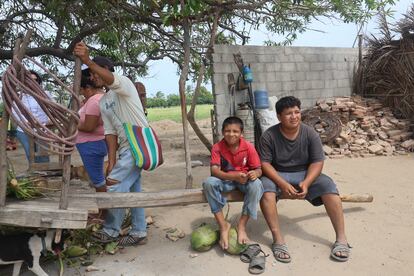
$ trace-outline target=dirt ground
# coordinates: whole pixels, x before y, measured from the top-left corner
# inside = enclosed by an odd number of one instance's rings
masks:
[[[341,193],[371,193],[374,197],[373,203],[343,203],[347,235],[352,248],[350,260],[345,263],[338,263],[329,259],[330,247],[335,238],[333,229],[323,207],[312,207],[308,202],[285,200],[278,203],[281,226],[292,257],[292,262],[288,264],[277,263],[271,255],[266,259],[266,270],[263,275],[371,275],[414,275],[414,266],[410,253],[414,247],[413,235],[414,221],[414,154],[404,156],[343,159],[328,159],[325,163],[324,172],[335,180]],[[66,268],[66,275],[122,275],[126,276],[135,275],[248,275],[248,265],[240,261],[238,257],[224,254],[218,245],[211,250],[193,258],[189,240],[192,230],[204,222],[214,222],[207,204],[182,207],[151,208],[146,210],[146,214],[154,217],[155,223],[149,226],[149,242],[145,245],[129,248],[115,255],[95,256],[93,265],[100,271],[86,273],[84,268]],[[182,125],[169,121],[153,123],[160,136],[164,147],[165,164],[154,172],[143,172],[143,186],[145,191],[151,191],[181,188],[185,188],[185,168],[182,131]],[[209,153],[193,134],[190,143],[192,160],[201,160],[205,166],[193,168],[194,187],[200,187],[203,178],[209,175]],[[260,211],[258,221],[249,221],[248,230],[251,240],[260,244],[266,253],[270,254],[271,234]],[[165,237],[167,227],[177,227],[186,233],[186,237],[173,243]],[[241,203],[231,203],[229,217],[235,224],[241,209]],[[21,162],[25,158],[20,150],[12,153],[12,159],[19,163],[19,169],[25,169]],[[45,270],[52,275],[58,275],[57,264],[52,263],[45,266]],[[212,137],[208,120],[201,122],[202,130],[207,136]],[[11,275],[11,268],[0,268],[0,275]],[[21,275],[34,275],[26,271]],[[74,163],[80,162],[78,158],[74,157]]]

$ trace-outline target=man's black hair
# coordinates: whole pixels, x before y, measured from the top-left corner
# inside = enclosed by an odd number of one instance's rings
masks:
[[[42,80],[39,73],[33,70],[29,70],[30,74],[32,74],[36,76],[36,80],[35,81],[40,85],[42,84]]]
[[[114,64],[112,60],[106,57],[101,56],[97,56],[93,58],[93,61],[98,65],[102,67],[106,67],[109,71],[114,72]]]
[[[234,116],[230,116],[223,121],[222,126],[222,131],[224,131],[225,127],[232,124],[237,124],[239,125],[242,132],[243,132],[244,126],[243,121],[239,118]]]
[[[286,96],[284,97],[283,97],[276,102],[275,107],[277,114],[281,114],[283,111],[284,110],[288,108],[298,107],[300,110],[301,106],[301,103],[299,99],[293,96]]]

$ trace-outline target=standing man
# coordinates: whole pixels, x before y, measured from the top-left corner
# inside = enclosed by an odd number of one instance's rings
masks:
[[[108,192],[120,192],[124,193],[141,191],[141,169],[137,167],[127,138],[122,124],[125,123],[142,126],[149,126],[144,111],[135,86],[129,78],[115,74],[113,62],[109,59],[105,57],[98,56],[91,60],[89,56],[89,52],[87,46],[82,42],[78,42],[75,47],[74,52],[88,68],[90,70],[91,78],[96,87],[104,87],[106,92],[100,101],[100,109],[104,125],[104,132],[108,150],[108,162],[106,184]],[[107,211],[105,222],[102,229],[94,234],[94,238],[99,241],[105,243],[119,240],[119,245],[124,246],[129,246],[147,243],[147,234],[145,216],[143,208],[131,208],[132,228],[128,235],[121,238],[119,238],[121,227],[125,214],[125,209],[111,209]]]
[[[291,262],[291,257],[280,230],[276,205],[276,198],[305,199],[315,206],[324,205],[336,234],[336,240],[332,247],[331,256],[334,260],[343,262],[349,260],[350,248],[346,238],[342,205],[336,186],[332,179],[321,173],[325,158],[320,137],[313,129],[301,122],[300,100],[292,96],[280,98],[276,105],[276,112],[280,123],[273,126],[263,133],[259,146],[259,152],[262,162],[264,194],[260,203],[263,214],[272,233],[273,239],[272,249],[275,259],[281,262]]]

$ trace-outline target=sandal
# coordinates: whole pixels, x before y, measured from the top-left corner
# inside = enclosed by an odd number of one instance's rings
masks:
[[[343,244],[336,241],[335,242],[334,244],[333,244],[330,256],[335,260],[340,262],[344,262],[348,260],[349,258],[350,250],[351,246],[347,243],[348,244]],[[341,255],[341,256],[336,255],[337,252],[346,253],[346,255],[345,256]]]
[[[257,255],[252,258],[248,269],[249,273],[254,274],[259,274],[263,273],[265,269],[266,257],[270,255],[266,254],[261,250],[259,252],[263,253],[263,255]]]
[[[249,263],[252,261],[253,257],[257,256],[262,250],[259,244],[251,244],[241,253],[240,258],[240,260],[245,263]]]
[[[276,260],[283,263],[287,263],[291,262],[291,258],[289,252],[288,253],[288,248],[286,244],[279,244],[273,243],[272,246],[272,251],[274,256]],[[282,259],[281,254],[284,254],[290,256],[287,258],[283,258]]]
[[[93,233],[91,239],[94,241],[99,242],[105,244],[115,241],[119,238],[117,237],[113,237],[108,234],[103,230],[102,229]]]
[[[121,238],[120,239],[118,243],[119,246],[133,246],[146,244],[148,240],[146,236],[142,237],[131,235],[129,234]]]

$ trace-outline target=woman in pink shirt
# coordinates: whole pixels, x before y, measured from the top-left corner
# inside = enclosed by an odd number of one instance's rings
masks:
[[[78,133],[76,143],[77,148],[89,177],[97,192],[106,192],[104,169],[104,160],[107,153],[107,148],[105,140],[103,124],[100,113],[99,102],[104,92],[100,89],[95,87],[89,76],[86,74],[82,74],[80,93],[85,97],[85,99],[82,106],[79,111],[80,120],[78,126]]]

